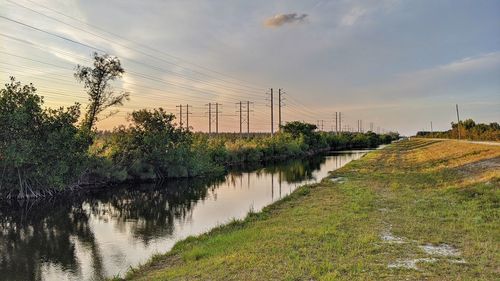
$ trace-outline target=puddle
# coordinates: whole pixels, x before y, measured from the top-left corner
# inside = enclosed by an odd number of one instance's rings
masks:
[[[417,264],[420,263],[433,263],[437,261],[436,259],[432,258],[417,258],[419,259],[399,260],[397,261],[388,265],[388,268],[398,268],[411,269],[418,270]]]
[[[427,245],[419,246],[419,248],[420,248],[428,254],[430,255],[443,256],[447,257],[448,256],[452,256],[457,257],[455,256],[460,256],[460,251],[457,249],[447,244],[434,245],[428,244]]]

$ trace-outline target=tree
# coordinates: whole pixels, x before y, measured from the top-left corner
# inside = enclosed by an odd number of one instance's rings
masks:
[[[312,124],[305,123],[298,121],[292,121],[294,122],[289,122],[282,126],[282,131],[290,134],[295,138],[299,137],[300,135],[309,136],[313,135],[315,130],[317,129],[317,126]]]
[[[11,76],[11,82],[5,85],[5,89],[0,89],[0,192],[6,191],[11,193],[17,191],[19,197],[36,196],[57,188],[63,188],[75,181],[82,171],[85,162],[87,146],[75,124],[80,116],[79,103],[67,108],[49,109],[43,109],[43,98],[36,94],[36,88],[32,85],[22,85]]]
[[[117,105],[123,105],[124,101],[129,99],[129,93],[125,92],[115,93],[110,83],[112,81],[123,76],[124,70],[121,65],[120,61],[117,57],[106,55],[108,54],[100,55],[94,52],[93,57],[94,61],[93,68],[79,65],[76,67],[75,78],[80,82],[84,84],[84,88],[87,89],[89,100],[85,117],[82,123],[82,129],[87,132],[91,132],[95,124],[98,120],[98,115],[108,108]]]

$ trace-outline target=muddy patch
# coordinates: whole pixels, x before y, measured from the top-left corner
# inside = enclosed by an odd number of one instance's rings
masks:
[[[477,171],[493,169],[500,169],[500,157],[493,157],[495,158],[486,159],[470,163],[457,167],[459,172],[460,172],[467,175],[471,173],[473,173]]]

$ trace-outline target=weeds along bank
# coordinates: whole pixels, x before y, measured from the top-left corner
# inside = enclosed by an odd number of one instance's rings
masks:
[[[421,131],[417,132],[416,137],[435,138],[441,138],[458,139],[458,138],[470,140],[483,141],[500,141],[500,124],[496,122],[488,123],[490,124],[481,123],[477,123],[471,119],[466,119],[465,121],[461,121],[458,123],[451,122],[451,129],[446,131]]]
[[[109,132],[97,132],[86,122],[88,115],[83,116],[83,122],[78,121],[82,119],[79,104],[66,108],[51,109],[43,107],[43,98],[39,96],[32,85],[23,85],[13,80],[0,91],[0,192],[2,198],[25,198],[49,195],[60,191],[127,181],[144,181],[171,178],[206,176],[223,174],[227,167],[235,164],[254,163],[280,158],[297,157],[329,149],[368,148],[387,143],[397,138],[397,134],[378,135],[370,132],[362,134],[343,133],[339,135],[316,131],[316,126],[300,122],[291,122],[282,127],[281,132],[272,137],[265,134],[256,134],[248,138],[237,137],[237,134],[211,135],[190,132],[176,124],[174,115],[160,109],[134,111],[130,116],[131,123],[128,127],[120,126]]]

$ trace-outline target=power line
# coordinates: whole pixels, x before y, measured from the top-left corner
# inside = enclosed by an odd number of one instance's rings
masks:
[[[225,80],[215,77],[209,75],[205,73],[189,68],[183,66],[178,64],[158,57],[142,51],[137,49],[134,49],[128,46],[115,41],[110,41],[107,37],[91,32],[86,29],[73,25],[59,19],[50,16],[46,14],[17,3],[13,2],[9,0],[5,0],[8,2],[19,7],[26,9],[32,12],[40,15],[73,28],[102,39],[112,43],[152,58],[156,60],[159,59],[167,63],[186,70],[220,80],[225,82],[230,83],[244,87],[250,88],[254,88],[256,90],[261,90],[263,89],[243,84]],[[189,62],[172,55],[137,42],[131,40],[119,35],[105,30],[94,25],[92,25],[80,20],[76,20],[83,23],[86,25],[102,31],[106,33],[110,34],[123,40],[148,49],[168,56],[184,62],[215,73],[238,80],[243,81],[237,78],[232,77],[226,74],[210,69],[206,67]],[[75,18],[66,15],[60,12],[55,12],[59,14],[75,20]],[[53,9],[43,6],[45,8],[54,11]],[[38,6],[42,6],[40,3]],[[34,2],[27,0],[32,3]]]

